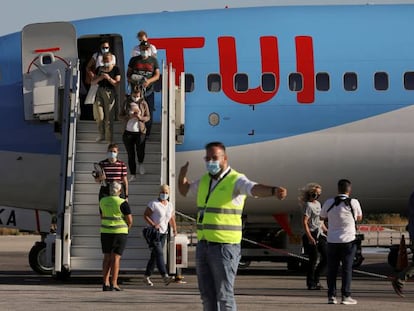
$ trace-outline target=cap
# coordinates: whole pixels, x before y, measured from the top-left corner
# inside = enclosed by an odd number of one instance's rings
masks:
[[[150,47],[150,43],[149,45],[148,41],[142,41],[139,46],[141,50],[142,49],[145,49]]]

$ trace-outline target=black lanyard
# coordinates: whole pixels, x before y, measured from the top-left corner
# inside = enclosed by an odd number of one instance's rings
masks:
[[[213,178],[210,176],[209,188],[208,193],[205,199],[205,206],[207,203],[210,195],[220,182],[230,173],[231,169],[229,169],[217,182],[212,189],[211,185],[212,187]]]

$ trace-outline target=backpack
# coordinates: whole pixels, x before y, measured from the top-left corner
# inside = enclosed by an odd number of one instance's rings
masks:
[[[350,210],[355,223],[355,227],[357,230],[357,221],[355,217],[354,211],[351,202],[352,198],[348,197],[337,196],[336,198],[335,196],[334,202],[327,210],[327,214],[334,206],[338,206],[341,202],[344,202],[346,206],[350,207]]]

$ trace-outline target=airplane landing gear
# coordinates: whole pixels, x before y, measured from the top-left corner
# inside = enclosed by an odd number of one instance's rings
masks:
[[[43,275],[52,274],[53,268],[53,264],[48,262],[49,261],[47,257],[46,247],[46,243],[42,241],[40,242],[36,242],[34,246],[31,249],[29,253],[29,263],[31,268],[36,272]]]

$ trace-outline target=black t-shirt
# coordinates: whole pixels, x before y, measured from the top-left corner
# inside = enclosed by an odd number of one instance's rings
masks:
[[[95,70],[96,75],[98,75],[103,72],[108,74],[112,79],[115,79],[116,76],[120,75],[120,71],[118,67],[116,66],[113,67],[111,71],[107,72],[105,70],[104,71],[105,67],[101,66]],[[99,87],[111,88],[115,88],[108,80],[104,79],[98,82]]]
[[[133,74],[138,74],[143,76],[147,79],[148,79],[154,76],[156,70],[159,69],[159,65],[157,60],[155,57],[149,56],[148,58],[144,59],[143,59],[141,55],[137,55],[139,56],[132,57],[129,62],[128,66],[132,71]],[[153,83],[146,88],[146,95],[152,94],[153,90]]]

